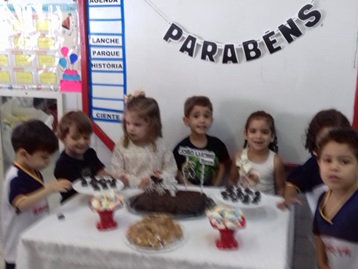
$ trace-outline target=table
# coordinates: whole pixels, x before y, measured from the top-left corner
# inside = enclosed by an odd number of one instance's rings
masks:
[[[67,203],[60,207],[53,213],[32,226],[22,234],[18,250],[17,269],[89,269],[152,268],[159,269],[163,268],[184,269],[226,269],[230,268],[241,269],[287,269],[291,267],[293,244],[293,211],[281,211],[275,207],[280,198],[273,196],[267,196],[265,207],[243,210],[247,223],[247,228],[235,233],[240,246],[237,250],[223,251],[216,248],[215,241],[219,236],[219,232],[211,227],[208,220],[205,216],[197,218],[179,221],[189,235],[186,243],[173,251],[159,253],[142,253],[132,248],[123,241],[128,226],[142,217],[131,213],[125,208],[116,211],[114,218],[118,223],[118,228],[110,231],[97,231],[96,224],[99,215],[92,212],[88,206],[88,196],[78,195]],[[205,188],[203,192],[214,198],[219,188]],[[123,190],[123,196],[129,197],[139,190]],[[66,218],[60,221],[57,216],[60,211]],[[194,188],[200,192],[200,188]]]

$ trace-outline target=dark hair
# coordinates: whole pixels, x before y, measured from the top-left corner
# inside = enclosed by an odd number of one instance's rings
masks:
[[[351,128],[342,128],[338,129],[333,129],[326,134],[319,143],[318,146],[318,157],[320,157],[323,149],[330,142],[335,142],[339,144],[344,144],[348,146],[353,153],[357,160],[358,160],[358,132]]]
[[[209,98],[205,96],[194,96],[187,98],[184,105],[184,113],[185,117],[189,117],[190,114],[194,107],[195,106],[197,106],[208,107],[212,114],[213,112],[213,107],[211,102]]]
[[[257,111],[253,113],[248,117],[248,118],[245,125],[245,131],[247,131],[249,127],[250,122],[253,120],[263,119],[266,120],[269,126],[271,132],[274,139],[269,145],[269,149],[277,153],[278,151],[278,144],[277,146],[278,141],[276,133],[275,125],[273,117],[269,114],[264,111]],[[244,144],[244,148],[246,147],[248,143],[246,139],[245,138]]]
[[[34,152],[41,151],[47,152],[51,154],[58,150],[58,140],[54,132],[45,124],[39,120],[29,120],[15,127],[12,133],[11,140],[14,151],[17,152],[21,148],[25,149],[29,154],[33,154]]]
[[[143,94],[137,96],[133,96],[127,101],[124,115],[128,111],[136,113],[138,117],[139,117],[149,124],[148,127],[148,137],[150,141],[153,145],[155,150],[156,148],[155,141],[158,137],[162,137],[162,128],[159,105],[156,100],[150,97],[146,97],[143,92]],[[124,116],[123,122],[123,126],[124,136],[123,143],[124,147],[127,147],[129,143],[129,136],[126,127],[126,121]]]
[[[60,121],[57,128],[57,134],[60,139],[64,139],[69,132],[71,126],[75,126],[77,130],[80,134],[92,134],[93,130],[91,122],[89,118],[84,112],[80,111],[70,111],[63,116]]]
[[[340,111],[333,109],[329,109],[327,110],[322,110],[317,113],[312,119],[306,131],[306,136],[305,147],[311,154],[317,150],[316,140],[319,133],[325,128],[343,128],[352,127],[349,121]]]

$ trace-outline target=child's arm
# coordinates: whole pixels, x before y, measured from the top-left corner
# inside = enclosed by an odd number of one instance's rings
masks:
[[[104,168],[102,168],[102,169],[98,171],[96,175],[101,176],[106,176],[110,175],[110,174],[106,172]]]
[[[302,203],[300,199],[298,197],[299,189],[294,185],[288,182],[287,182],[285,187],[284,196],[283,194],[284,199],[277,204],[277,207],[281,209],[286,209],[284,208],[290,209],[292,204],[298,204],[302,205]]]
[[[231,185],[236,185],[238,183],[239,179],[239,167],[236,166],[236,159],[241,156],[241,150],[237,151],[232,160],[230,168],[229,183]]]
[[[71,188],[72,184],[71,182],[65,179],[60,179],[50,183],[44,184],[44,187],[38,190],[27,195],[24,195],[17,199],[15,197],[14,203],[13,205],[21,211],[23,211],[29,208],[36,203],[36,202],[52,193],[57,191],[61,192],[65,192]]]
[[[312,188],[322,183],[322,181],[319,174],[319,170],[317,162],[315,157],[311,157],[311,158],[304,163],[304,164],[297,167],[290,172],[288,176],[287,181],[284,197],[284,200],[278,203],[278,208],[283,209],[287,208],[290,209],[292,204],[298,204],[302,205],[302,203],[298,196],[299,192],[304,192],[312,190]]]
[[[214,180],[213,181],[213,186],[220,186],[221,182],[222,184],[223,177],[225,173],[225,168],[226,168],[225,164],[221,163],[219,163],[217,174]]]
[[[123,182],[125,186],[135,187],[139,186],[142,180],[139,178],[133,175],[129,174],[126,173],[125,169],[124,158],[122,153],[120,149],[120,141],[115,147],[112,154],[110,169],[107,172],[112,176],[119,179]]]
[[[161,160],[162,165],[162,169],[159,168],[163,181],[169,182],[173,182],[178,171],[178,170],[174,157],[173,153],[165,143],[164,147],[164,151],[162,156],[163,160]]]
[[[284,165],[282,161],[278,155],[276,153],[274,160],[274,175],[276,191],[278,195],[284,196],[285,192],[286,181],[286,177]]]
[[[316,254],[316,258],[318,266],[319,269],[331,269],[331,267],[329,265],[327,255],[326,253],[324,244],[320,236],[315,235]]]

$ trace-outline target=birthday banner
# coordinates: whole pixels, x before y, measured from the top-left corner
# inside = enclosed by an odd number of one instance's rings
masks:
[[[231,63],[236,64],[244,60],[249,61],[254,60],[259,58],[267,52],[271,54],[281,50],[283,43],[291,43],[303,35],[301,28],[307,29],[316,26],[322,18],[322,14],[311,3],[305,5],[298,11],[297,16],[290,18],[284,23],[278,26],[277,29],[266,31],[263,36],[257,39],[248,40],[241,43],[232,43],[224,44],[217,42],[203,39],[194,34],[186,32],[178,23],[171,22],[170,25],[163,38],[166,42],[179,42],[182,44],[179,51],[191,57],[198,57],[202,60],[213,62],[220,62],[224,64]],[[148,0],[145,1],[153,8],[166,20],[169,20]]]
[[[81,83],[79,58],[78,10],[77,5],[73,3],[66,4],[0,4],[0,11],[2,17],[0,20],[0,26],[2,30],[2,37],[0,40],[0,88],[15,89],[46,89],[66,91],[81,91]]]

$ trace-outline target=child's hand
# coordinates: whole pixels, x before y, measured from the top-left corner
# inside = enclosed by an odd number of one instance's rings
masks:
[[[123,182],[124,186],[129,186],[129,182],[128,177],[124,174],[123,174],[119,176],[119,179]]]
[[[281,209],[290,209],[293,203],[294,204],[298,204],[302,205],[302,203],[298,197],[298,195],[297,190],[293,187],[287,186],[285,191],[284,200],[280,201],[277,205],[278,208]]]
[[[52,192],[58,191],[61,192],[67,192],[70,188],[71,190],[72,184],[69,180],[65,179],[60,179],[58,180],[57,180],[47,184],[46,187]]]
[[[259,175],[257,173],[253,172],[249,172],[244,178],[244,180],[246,184],[247,185],[251,187],[253,187],[259,183],[260,179],[259,180]]]
[[[152,182],[150,178],[148,177],[144,177],[146,178],[142,178],[140,184],[138,186],[139,188],[143,189],[149,186]]]
[[[159,168],[155,168],[154,170],[153,168],[153,175],[158,178],[162,177],[161,176],[161,170]]]

